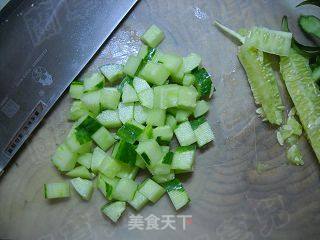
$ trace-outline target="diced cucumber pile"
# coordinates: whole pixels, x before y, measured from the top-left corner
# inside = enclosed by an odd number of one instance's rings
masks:
[[[72,178],[71,185],[83,200],[90,200],[96,187],[108,201],[101,209],[102,213],[112,220],[116,222],[124,211],[127,203],[136,210],[141,210],[145,205],[155,203],[167,192],[174,206],[178,210],[187,204],[190,200],[188,194],[177,177],[180,174],[193,171],[197,146],[202,147],[214,140],[214,134],[204,115],[210,110],[209,101],[214,90],[211,78],[206,69],[201,66],[201,56],[192,53],[184,57],[174,54],[164,53],[156,48],[165,36],[160,29],[153,25],[141,38],[143,43],[137,56],[130,56],[124,65],[105,65],[100,68],[100,72],[85,77],[83,81],[76,81],[71,84],[70,91],[70,96],[75,99],[71,107],[69,119],[75,122],[65,141],[58,147],[52,158],[52,162],[61,173]],[[45,198],[69,197],[69,183],[50,183],[45,185]],[[135,179],[139,170],[148,172],[151,176],[142,182]],[[174,135],[180,146],[172,147]],[[104,85],[108,82],[108,88]]]

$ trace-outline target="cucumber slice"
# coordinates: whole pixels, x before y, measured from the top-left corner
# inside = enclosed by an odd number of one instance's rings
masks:
[[[143,68],[140,72],[139,76],[144,79],[148,82],[152,84],[159,85],[163,85],[168,78],[170,74],[168,70],[165,68],[163,64],[158,63],[148,62]]]
[[[174,132],[181,146],[187,146],[192,144],[196,142],[197,140],[197,139],[193,130],[191,126],[189,121],[188,121],[181,123],[174,131]]]
[[[138,101],[138,97],[136,92],[135,90],[130,84],[126,83],[123,88],[122,98],[122,102],[125,103],[132,103]]]
[[[138,211],[142,209],[149,201],[147,197],[146,197],[138,191],[136,191],[134,197],[131,201],[128,201],[128,202],[134,209]]]
[[[201,147],[214,140],[215,139],[214,134],[210,126],[207,122],[204,122],[194,130],[194,133],[196,137],[198,146]]]
[[[147,113],[147,109],[143,106],[139,105],[141,104],[136,103],[134,106],[134,120],[139,123],[142,124],[146,123]]]
[[[131,201],[133,198],[137,189],[138,185],[136,182],[131,179],[127,179],[123,178],[124,179],[120,179],[114,190],[113,195],[114,198],[118,200],[125,201]]]
[[[82,166],[79,166],[66,173],[66,175],[69,177],[75,178],[79,177],[85,179],[92,179],[93,176],[92,175],[86,167]]]
[[[128,164],[132,166],[135,166],[136,160],[136,155],[135,146],[125,141],[121,140],[115,151],[114,155],[115,159]]]
[[[159,175],[153,175],[152,179],[158,183],[163,183],[174,179],[175,177],[174,171],[173,173],[172,170],[169,174]]]
[[[123,70],[123,66],[119,64],[107,64],[109,65],[105,65],[99,68],[102,73],[107,79],[110,83],[112,83],[116,82],[124,76]]]
[[[98,171],[104,175],[110,178],[114,178],[121,169],[121,167],[120,163],[111,157],[107,155],[106,156],[101,162],[98,168]]]
[[[189,73],[185,74],[183,78],[182,83],[184,86],[190,86],[194,84],[195,80],[195,76],[192,74]]]
[[[193,115],[197,118],[205,114],[209,111],[210,107],[209,103],[204,100],[201,100],[196,103],[196,107],[195,107]]]
[[[103,109],[107,109],[116,110],[118,107],[120,100],[121,95],[119,91],[115,88],[103,88],[101,91],[100,100],[101,108]]]
[[[138,94],[145,90],[150,89],[150,87],[148,83],[144,80],[140,78],[136,77],[133,80],[133,85],[135,90]]]
[[[169,141],[167,142],[171,141],[171,140],[173,136],[173,131],[171,127],[167,125],[165,126],[161,126],[157,127],[153,130],[153,134],[154,138],[158,138],[163,141]]]
[[[104,214],[114,222],[117,222],[121,215],[124,211],[126,207],[126,203],[125,202],[117,201],[104,205],[101,209],[102,213]]]
[[[84,91],[84,86],[83,82],[75,81],[73,81],[70,86],[69,94],[71,98],[76,99],[81,99],[82,96]]]
[[[160,44],[160,43],[164,38],[164,34],[156,25],[152,25],[141,37],[141,41],[148,45],[149,46],[153,48],[154,48]]]
[[[147,125],[156,126],[163,126],[165,123],[166,115],[166,111],[161,109],[148,109],[147,113],[147,117],[146,121]]]
[[[77,162],[79,164],[87,168],[87,169],[91,168],[92,156],[94,154],[90,153],[86,153],[78,157]]]
[[[181,170],[185,172],[192,171],[193,171],[193,167],[195,155],[195,146],[189,146],[185,147],[178,147],[175,152],[173,158],[171,166],[172,169],[177,170]]]
[[[152,109],[154,105],[154,93],[152,88],[144,90],[138,94],[139,102],[140,100],[141,105],[147,108]]]
[[[59,171],[64,172],[72,170],[75,166],[77,157],[77,154],[73,152],[68,148],[66,144],[61,144],[56,150],[56,151],[52,157],[52,162],[53,164]]]
[[[82,97],[81,96],[81,100],[85,105],[92,113],[97,114],[100,112],[100,91],[94,91],[92,92],[84,93]]]
[[[79,177],[71,180],[70,181],[72,185],[76,191],[81,197],[82,199],[86,200],[90,200],[92,196],[93,190],[93,182],[89,180],[83,179]]]
[[[96,131],[91,137],[100,148],[105,151],[111,147],[115,142],[115,140],[111,133],[104,127],[102,127]]]
[[[65,198],[70,197],[70,190],[69,183],[62,182],[59,182],[55,183],[50,183],[44,184],[44,196],[46,199]]]
[[[174,54],[162,54],[159,59],[159,61],[163,63],[163,64],[167,69],[170,73],[171,74],[176,73],[182,65],[183,61],[182,57],[178,56]]]
[[[91,166],[91,168],[92,172],[97,173],[100,165],[101,163],[107,155],[103,150],[98,147],[96,147],[93,151]]]
[[[260,50],[261,51],[281,56],[288,56],[290,50],[292,37],[292,33],[272,30],[266,28],[258,27],[254,27],[245,38],[245,42],[248,46],[252,46]]]
[[[118,107],[119,113],[119,118],[122,123],[125,123],[133,119],[133,117],[134,103],[124,103],[120,102],[119,105],[119,109]]]
[[[175,179],[172,180],[163,184],[176,210],[178,210],[190,202],[190,199],[182,184],[179,180],[175,178]]]
[[[267,120],[272,124],[280,125],[283,121],[283,106],[279,91],[274,73],[272,68],[270,62],[268,62],[263,53],[257,50],[253,49],[248,49],[246,45],[243,45],[239,50],[238,57],[246,72],[248,77],[248,81],[250,85],[256,104],[261,105],[262,108]]]
[[[72,104],[71,109],[70,107],[69,118],[70,120],[75,121],[82,117],[87,115],[89,114],[89,110],[88,109],[83,102],[79,101],[74,101]]]
[[[89,76],[84,78],[84,92],[95,91],[100,89],[104,87],[105,83],[105,78],[102,74],[98,72],[99,73],[94,73]]]
[[[144,129],[136,125],[130,123],[126,123],[117,131],[117,135],[123,140],[132,144],[136,142],[139,137],[142,134],[143,130]]]
[[[183,58],[183,65],[184,73],[189,73],[194,69],[198,67],[201,63],[201,58],[198,54],[192,53],[191,52],[188,56]]]
[[[130,77],[134,77],[142,60],[140,57],[134,56],[129,56],[129,57],[123,69],[123,72],[130,76]]]
[[[165,189],[157,183],[151,179],[146,179],[139,187],[138,191],[152,202],[154,203],[158,201],[162,196],[165,192]]]
[[[101,124],[107,128],[117,128],[122,126],[122,122],[120,121],[119,114],[118,110],[106,110],[102,112],[95,118]]]

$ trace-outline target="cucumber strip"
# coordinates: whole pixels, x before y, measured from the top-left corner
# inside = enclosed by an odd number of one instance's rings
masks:
[[[134,209],[138,211],[142,209],[149,201],[147,197],[146,197],[137,190],[135,193],[134,198],[130,201],[127,202],[134,208]]]
[[[239,41],[240,43],[244,44],[245,42],[245,37],[238,33],[228,28],[216,21],[213,23],[220,29],[224,32],[228,34]]]
[[[261,106],[265,115],[267,120],[272,124],[280,125],[283,121],[283,106],[276,80],[271,64],[267,60],[262,52],[254,49],[248,49],[246,45],[243,45],[239,50],[238,57],[247,74],[249,83],[255,100],[255,103]]]
[[[112,83],[116,82],[124,76],[123,70],[123,66],[119,64],[109,64],[101,67],[100,68],[101,73],[103,74],[110,83]]]
[[[124,64],[123,72],[130,76],[130,77],[134,77],[137,71],[142,60],[140,57],[134,56],[129,56],[129,57],[125,65]]]
[[[141,37],[141,41],[148,45],[149,46],[153,48],[154,48],[159,45],[164,38],[164,34],[156,25],[152,25]]]
[[[89,76],[84,78],[84,92],[95,91],[100,89],[104,87],[105,83],[105,78],[99,71],[98,73],[94,73]]]
[[[163,85],[168,78],[170,74],[168,70],[165,68],[163,64],[158,63],[148,62],[139,73],[139,76],[144,79],[148,82],[152,84],[159,85]]]
[[[133,86],[135,90],[138,94],[145,90],[150,89],[150,87],[148,83],[144,80],[140,78],[136,77],[133,80]]]
[[[188,121],[181,123],[174,131],[174,132],[181,146],[187,146],[192,144],[196,142],[197,140],[193,130],[191,126],[189,121]]]
[[[115,88],[102,88],[100,94],[100,100],[101,108],[103,109],[107,109],[116,110],[118,106],[120,101],[121,93]]]
[[[301,15],[298,20],[300,28],[306,33],[311,36],[315,37],[320,38],[320,19],[312,15]]]
[[[123,140],[132,144],[136,142],[139,137],[142,134],[143,130],[144,129],[136,125],[130,123],[126,123],[117,131],[117,135]]]
[[[163,184],[176,210],[178,210],[190,202],[190,198],[189,198],[188,194],[182,185],[182,183],[176,178],[172,180]]]
[[[215,89],[213,85],[211,77],[208,73],[205,68],[197,68],[193,70],[192,73],[195,77],[195,79],[194,84],[197,90],[200,97],[200,98],[207,97],[211,97],[213,91],[215,91]]]
[[[196,137],[198,146],[201,147],[214,140],[215,139],[214,134],[210,126],[207,122],[204,122],[194,130],[194,133]]]
[[[89,110],[88,109],[83,102],[79,101],[74,101],[72,104],[71,109],[70,107],[69,118],[70,120],[75,121],[82,117],[87,115],[89,114]]]
[[[121,167],[120,171],[115,175],[120,178],[125,178],[134,180],[138,172],[139,168],[136,166],[131,166],[127,164],[123,163],[120,163]]]
[[[96,147],[93,151],[92,159],[91,164],[91,168],[92,172],[97,173],[100,165],[101,163],[107,155],[103,150],[98,147]]]
[[[138,185],[136,182],[131,179],[127,179],[124,178],[120,179],[113,192],[113,198],[123,201],[131,201],[133,198],[137,189]]]
[[[122,126],[122,122],[120,121],[119,114],[118,110],[106,110],[102,112],[96,117],[96,120],[105,127],[108,128],[117,128]]]
[[[98,171],[104,175],[110,178],[114,178],[121,169],[121,167],[120,163],[111,157],[107,155],[101,162],[98,168]]]
[[[160,140],[165,141],[171,141],[171,140],[173,136],[173,131],[171,127],[169,126],[158,126],[160,127],[156,127],[153,131],[153,135],[155,139],[159,138]]]
[[[119,105],[118,109],[119,111],[119,118],[122,123],[125,123],[133,119],[133,117],[134,103],[124,103],[120,102]]]
[[[89,180],[83,179],[79,177],[71,180],[70,181],[72,185],[76,191],[81,197],[82,199],[86,200],[90,200],[93,192],[93,182]]]
[[[114,222],[114,223],[117,222],[121,215],[124,211],[126,207],[126,203],[125,202],[117,201],[104,205],[101,209],[102,213],[104,214]]]
[[[143,152],[147,156],[150,162],[149,163],[155,164],[161,161],[163,154],[161,148],[157,142],[153,139],[149,139],[151,140],[147,140],[139,142],[139,144],[136,150],[137,153],[144,157]]]
[[[174,116],[173,116],[169,114],[167,114],[165,124],[166,125],[170,126],[173,131],[175,129],[177,125],[177,121]]]
[[[69,183],[63,182],[59,182],[55,183],[50,183],[44,184],[44,196],[46,199],[65,198],[70,197],[70,190]]]
[[[77,154],[73,152],[68,148],[66,144],[61,144],[56,150],[53,156],[52,157],[52,162],[53,164],[59,171],[64,172],[72,170],[75,166],[76,164]]]
[[[78,157],[77,162],[79,164],[87,168],[87,169],[91,168],[92,156],[94,154],[90,153],[86,153]]]
[[[91,137],[100,148],[105,151],[111,147],[115,142],[115,140],[111,133],[104,127],[102,127],[96,131]]]
[[[193,146],[182,147],[178,147],[175,152],[173,158],[171,168],[175,170],[192,171],[193,171],[193,167],[195,155],[195,146],[191,145]]]
[[[123,140],[121,140],[115,152],[115,159],[128,164],[132,166],[135,166],[136,160],[136,153],[135,146]]]
[[[175,177],[175,175],[173,171],[171,170],[172,171],[168,174],[160,175],[153,175],[152,179],[158,183],[163,183],[174,179]]]
[[[138,97],[136,92],[135,90],[130,84],[126,83],[125,84],[123,88],[122,99],[123,104],[124,103],[130,103],[138,101]]]
[[[204,100],[201,100],[196,103],[196,107],[195,107],[193,115],[197,118],[205,114],[209,111],[210,107],[209,103]]]
[[[143,106],[140,104],[136,103],[134,106],[134,120],[139,123],[142,124],[146,123],[147,113],[147,109]]]
[[[295,144],[291,146],[290,146],[288,150],[287,151],[287,157],[290,163],[296,165],[304,165],[304,163],[303,161],[301,152],[296,144]]]
[[[196,106],[197,96],[198,94],[196,90],[194,90],[194,88],[184,86],[180,86],[179,88],[178,95],[178,107],[181,108],[188,108],[186,109],[195,108]]]
[[[146,121],[147,125],[156,126],[163,126],[165,123],[166,115],[166,111],[161,109],[157,109],[153,108],[155,109],[148,109],[147,112],[147,117]]]
[[[201,63],[201,58],[198,54],[192,53],[191,52],[188,56],[183,58],[183,65],[184,73],[189,73],[194,69],[198,67]]]
[[[92,175],[86,167],[82,166],[79,166],[66,173],[67,176],[70,177],[74,178],[79,177],[85,179],[92,179],[93,176]]]
[[[84,86],[83,82],[75,81],[71,83],[69,93],[70,97],[74,99],[81,99],[82,96],[84,91]]]
[[[97,114],[100,112],[100,95],[101,91],[97,90],[99,91],[96,91],[85,93],[82,95],[81,100],[85,105],[92,113]]]
[[[150,109],[152,109],[154,106],[154,93],[152,88],[144,90],[138,94],[139,102],[140,100],[141,105]]]
[[[165,189],[157,183],[155,182],[151,179],[146,179],[139,187],[138,191],[152,202],[154,203],[158,201],[162,196],[165,192]]]
[[[310,67],[306,63],[306,59],[293,50],[291,50],[288,57],[281,57],[280,62],[280,71],[284,80],[286,86],[290,96],[295,106],[298,115],[304,129],[307,134],[308,139],[319,161],[320,159],[320,141],[319,137],[320,131],[320,126],[319,122],[320,116],[320,100],[319,98],[320,94],[319,90],[312,80],[311,72]]]
[[[183,78],[182,83],[184,86],[190,86],[194,84],[195,80],[195,76],[192,74],[189,73],[185,74]]]
[[[161,54],[159,60],[167,69],[170,73],[170,75],[171,75],[177,72],[182,65],[183,64],[183,60],[182,57],[178,56],[174,54]]]

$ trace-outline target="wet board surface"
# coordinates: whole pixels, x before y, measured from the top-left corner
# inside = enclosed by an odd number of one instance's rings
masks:
[[[315,155],[303,136],[299,143],[303,151],[305,165],[301,167],[287,165],[284,148],[277,143],[274,129],[261,121],[255,113],[256,108],[243,70],[236,56],[237,46],[212,26],[212,22],[217,19],[235,29],[257,25],[279,30],[282,16],[288,15],[294,31],[298,33],[296,18],[301,13],[314,13],[315,9],[311,7],[295,9],[296,1],[259,0],[215,1],[150,0],[141,1],[104,46],[84,72],[94,72],[104,63],[123,63],[129,55],[137,52],[140,45],[139,37],[149,25],[155,24],[165,31],[166,38],[159,48],[165,51],[185,55],[194,51],[202,56],[203,64],[213,76],[216,88],[208,117],[216,133],[216,140],[214,144],[197,153],[195,171],[181,178],[193,201],[187,207],[176,213],[167,195],[156,204],[146,206],[139,214],[129,207],[116,225],[103,217],[99,209],[105,202],[100,192],[95,191],[91,201],[85,203],[73,190],[71,199],[50,202],[43,199],[43,183],[60,181],[64,179],[51,164],[50,158],[58,144],[64,140],[71,126],[67,119],[71,99],[65,93],[40,125],[17,156],[14,162],[0,180],[0,239],[34,239],[39,240],[70,239],[85,240],[98,239],[167,239],[222,240],[241,239],[245,240],[266,239],[320,239],[320,193],[319,168]],[[257,166],[263,166],[263,171],[258,171]],[[288,107],[290,102],[284,94]]]

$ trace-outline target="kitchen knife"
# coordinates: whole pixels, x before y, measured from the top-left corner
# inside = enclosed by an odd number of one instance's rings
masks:
[[[0,176],[5,167],[30,134],[72,81],[84,67],[137,1],[137,0],[32,0],[17,1],[11,0],[5,8],[0,12]]]

